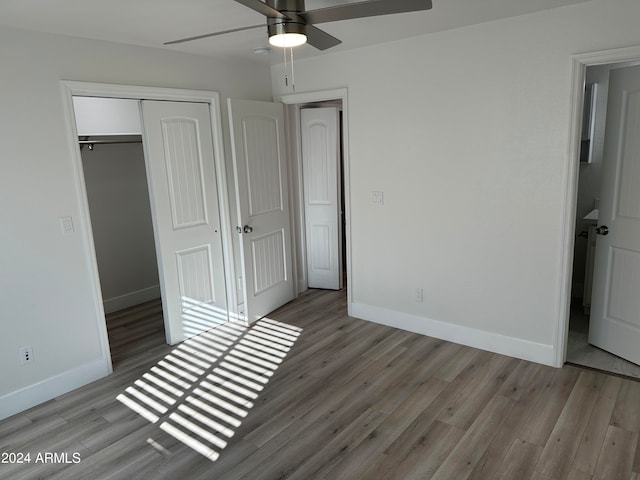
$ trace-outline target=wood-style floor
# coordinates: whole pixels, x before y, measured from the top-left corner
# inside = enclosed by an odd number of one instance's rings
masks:
[[[0,423],[0,452],[31,453],[32,461],[39,452],[69,453],[68,464],[0,464],[1,479],[176,479],[180,480],[297,479],[310,480],[403,479],[538,479],[547,480],[626,479],[639,480],[640,382],[571,367],[555,369],[430,338],[347,317],[343,292],[311,291],[248,329],[230,326],[185,342],[178,348],[146,343],[141,349],[129,344],[129,357],[118,359],[115,374]],[[74,452],[82,460],[74,464]]]
[[[132,307],[106,315],[106,320],[113,368],[117,371],[129,361],[137,362],[139,354],[158,346],[164,345],[166,340],[163,317],[161,300],[157,299]]]

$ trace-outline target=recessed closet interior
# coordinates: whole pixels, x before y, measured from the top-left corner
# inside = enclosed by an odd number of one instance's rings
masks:
[[[95,253],[114,369],[138,348],[144,348],[144,339],[150,336],[165,338],[156,253],[144,154],[138,101],[108,98],[74,97],[74,107]]]

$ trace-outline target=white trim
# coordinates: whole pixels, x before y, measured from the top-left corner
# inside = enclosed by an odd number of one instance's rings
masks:
[[[584,87],[587,66],[611,64],[640,60],[640,46],[634,46],[625,48],[574,55],[571,59],[570,111],[567,159],[564,174],[566,181],[561,230],[561,263],[560,275],[558,280],[559,294],[558,298],[554,353],[552,366],[562,367],[566,359],[570,309],[575,233],[575,218],[577,206],[577,192],[579,169],[579,147],[581,128]]]
[[[640,45],[623,48],[577,54],[572,57],[577,62],[586,66],[591,66],[611,64],[627,62],[640,60]]]
[[[107,364],[104,359],[94,361],[67,371],[0,397],[0,420],[4,419],[51,399],[104,377],[111,372],[111,363]]]
[[[278,101],[287,104],[295,104],[308,103],[340,99],[345,100],[347,96],[347,88],[343,88],[339,89],[336,89],[324,91],[319,91],[284,95],[280,97],[276,97],[273,101]]]
[[[69,149],[76,189],[76,203],[79,209],[79,218],[77,224],[77,231],[81,236],[87,257],[89,283],[93,292],[92,299],[100,341],[102,359],[108,367],[105,376],[113,372],[112,365],[100,282],[97,264],[97,259],[90,218],[87,192],[83,170],[81,153],[77,141],[78,136],[73,103],[74,87],[67,82],[62,81],[63,108],[66,127],[68,134]]]
[[[210,103],[211,122],[212,122],[216,177],[218,196],[218,206],[219,212],[224,265],[227,302],[227,310],[230,318],[237,318],[240,311],[238,306],[234,252],[234,237],[236,233],[231,218],[231,205],[226,166],[226,160],[224,148],[224,139],[222,127],[221,105],[219,96],[216,92],[216,104]]]
[[[306,276],[306,256],[297,250],[306,243],[306,232],[304,227],[305,219],[305,214],[303,196],[299,194],[302,184],[302,175],[301,166],[299,106],[294,104],[287,104],[284,109],[286,129],[286,136],[288,167],[290,213],[291,217],[292,263],[292,272],[296,297],[308,289],[308,284]]]
[[[525,340],[454,324],[365,304],[355,303],[352,306],[352,315],[357,318],[424,335],[488,351],[547,365],[552,365],[554,360],[554,351],[553,346]]]
[[[347,311],[348,315],[353,315],[353,294],[352,296],[354,282],[352,265],[351,206],[349,136],[349,116],[348,93],[347,87],[333,90],[291,94],[276,98],[275,101],[280,101],[285,104],[300,104],[332,100],[342,100],[343,124],[343,175],[345,195],[345,201],[343,206],[345,214],[345,224],[346,250],[343,255],[346,255],[347,281]],[[301,163],[301,157],[299,154],[297,162]],[[297,180],[301,182],[301,174]],[[301,222],[304,226],[304,217]],[[304,277],[307,278],[306,271]]]
[[[160,100],[219,104],[219,93],[214,91],[206,91],[142,86],[86,82],[82,82],[63,80],[62,84],[65,89],[71,92],[71,96],[88,96],[110,98],[125,98],[139,100]]]
[[[292,227],[296,227],[297,238],[292,250],[296,255],[294,259],[294,277],[297,289],[296,296],[308,289],[307,268],[307,258],[305,253],[306,237],[306,215],[304,197],[303,193],[304,189],[302,162],[300,116],[300,104],[288,104],[286,109],[288,125],[287,131],[290,135],[288,141],[289,155],[290,191],[291,205],[296,207],[292,210]],[[298,270],[298,262],[302,268]]]
[[[233,248],[229,218],[229,208],[222,128],[219,92],[98,83],[62,80],[61,84],[66,128],[68,133],[69,148],[76,185],[77,202],[80,212],[78,227],[88,256],[87,260],[89,267],[89,281],[92,287],[96,321],[100,337],[103,362],[109,366],[105,375],[112,373],[111,357],[104,313],[104,309],[89,213],[86,189],[82,167],[82,160],[77,142],[77,132],[72,96],[88,96],[110,98],[125,98],[139,100],[159,100],[206,103],[210,105],[218,194],[227,296],[227,305],[234,305],[235,287],[233,280]],[[169,334],[168,327],[165,334]]]
[[[103,301],[104,309],[105,313],[110,313],[143,303],[156,299],[161,297],[160,285],[155,285],[147,288],[110,298]]]

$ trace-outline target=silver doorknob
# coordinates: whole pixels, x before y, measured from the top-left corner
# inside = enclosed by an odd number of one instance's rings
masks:
[[[253,227],[252,227],[248,225],[244,225],[243,230],[244,233],[251,233],[253,231]]]
[[[596,228],[596,232],[597,234],[605,236],[608,235],[609,231],[608,227],[605,225],[604,225]]]

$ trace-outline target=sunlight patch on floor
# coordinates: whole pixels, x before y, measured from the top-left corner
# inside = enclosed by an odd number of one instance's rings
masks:
[[[140,378],[118,395],[117,400],[174,438],[212,461],[216,460],[247,416],[259,396],[302,332],[301,328],[265,318],[248,327],[232,323],[218,324],[210,330],[188,339],[174,349]],[[206,323],[200,316],[192,315],[189,320],[193,329],[200,328]],[[149,444],[158,449],[163,447],[155,440],[149,438]]]

